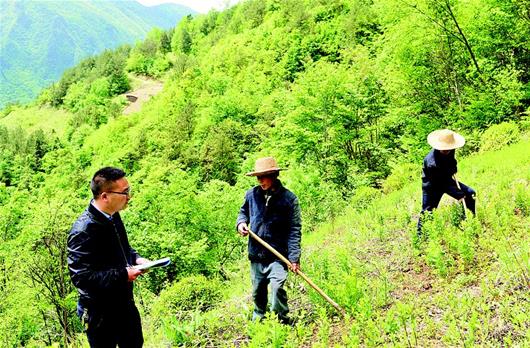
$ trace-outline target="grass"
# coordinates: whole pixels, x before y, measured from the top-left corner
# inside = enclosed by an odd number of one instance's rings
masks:
[[[252,307],[247,260],[242,260],[228,282],[224,284],[225,299],[207,311],[190,313],[188,319],[163,327],[155,325],[157,318],[144,314],[146,346],[156,347],[160,345],[261,347],[400,346],[530,346],[530,305],[529,296],[530,252],[529,219],[530,197],[530,143],[527,139],[498,151],[478,154],[459,161],[460,179],[477,191],[477,217],[461,219],[460,206],[447,196],[424,227],[426,239],[415,240],[417,215],[420,209],[421,188],[419,182],[408,183],[401,189],[375,199],[361,210],[349,206],[342,216],[332,223],[304,236],[302,266],[305,273],[348,312],[347,317],[342,318],[302,280],[290,275],[287,285],[292,315],[297,321],[294,327],[281,326],[272,317],[260,323],[248,322]]]
[[[71,114],[64,110],[45,107],[27,106],[29,107],[20,107],[16,108],[3,118],[0,118],[0,125],[10,128],[20,127],[29,133],[30,133],[40,128],[46,133],[50,133],[55,132],[57,136],[62,137],[68,124],[68,120],[71,118]]]

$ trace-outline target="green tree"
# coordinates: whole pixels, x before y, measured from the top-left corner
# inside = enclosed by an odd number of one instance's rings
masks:
[[[171,41],[171,45],[173,52],[180,52],[188,55],[191,51],[193,40],[188,28],[192,19],[191,16],[188,16],[179,23],[174,32]]]

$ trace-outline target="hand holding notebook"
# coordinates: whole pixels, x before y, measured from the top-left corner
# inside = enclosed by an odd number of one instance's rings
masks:
[[[168,257],[157,260],[151,261],[138,265],[133,266],[132,268],[144,271],[154,267],[164,267],[170,264],[170,262],[171,262],[169,257]]]

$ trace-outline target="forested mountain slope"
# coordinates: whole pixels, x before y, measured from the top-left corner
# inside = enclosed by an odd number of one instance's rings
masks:
[[[528,301],[523,297],[528,277],[528,140],[498,152],[489,152],[518,141],[528,133],[529,79],[528,41],[530,27],[525,2],[484,0],[435,2],[419,0],[412,3],[389,1],[256,0],[243,2],[230,9],[183,20],[172,31],[153,30],[142,42],[87,58],[42,93],[32,106],[9,107],[0,114],[5,126],[0,126],[0,297],[0,343],[6,346],[72,344],[84,339],[75,311],[76,294],[65,267],[65,239],[72,223],[90,201],[88,182],[95,171],[108,164],[126,169],[134,195],[123,216],[133,246],[147,258],[172,257],[169,268],[148,273],[137,285],[137,298],[143,313],[147,345],[157,347],[162,344],[281,346],[374,345],[384,343],[400,345],[485,344],[523,344],[528,341]],[[235,234],[234,221],[245,191],[256,182],[242,174],[252,169],[256,157],[273,154],[286,169],[280,179],[299,197],[302,210],[304,250],[302,266],[350,315],[343,323],[309,288],[298,296],[299,282],[292,289],[293,315],[300,323],[294,329],[270,322],[249,325],[250,306],[245,241]],[[456,207],[441,208],[428,227],[429,240],[414,241],[414,224],[420,208],[419,171],[422,158],[430,150],[425,140],[427,133],[446,126],[465,135],[467,144],[460,152],[462,180],[479,191],[479,217],[460,222]],[[133,114],[122,115],[126,102],[121,95],[131,89],[131,73],[162,79],[165,88]],[[33,125],[64,119],[62,132],[51,133]],[[460,292],[479,292],[496,305],[488,309],[480,297],[460,296]],[[13,112],[33,118],[30,129]]]
[[[166,4],[150,7],[146,7],[135,1],[28,1],[2,0],[0,4],[0,108],[11,102],[26,102],[35,98],[42,89],[58,79],[66,69],[74,66],[82,59],[101,52],[105,49],[112,49],[124,44],[131,44],[138,40],[143,39],[153,27],[168,29],[176,25],[182,17],[196,12],[184,6],[173,4]]]

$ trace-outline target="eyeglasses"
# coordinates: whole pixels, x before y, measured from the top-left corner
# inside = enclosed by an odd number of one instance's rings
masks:
[[[122,192],[112,191],[105,191],[108,193],[113,193],[122,195],[129,196],[131,195],[131,191],[130,187],[128,188]]]

